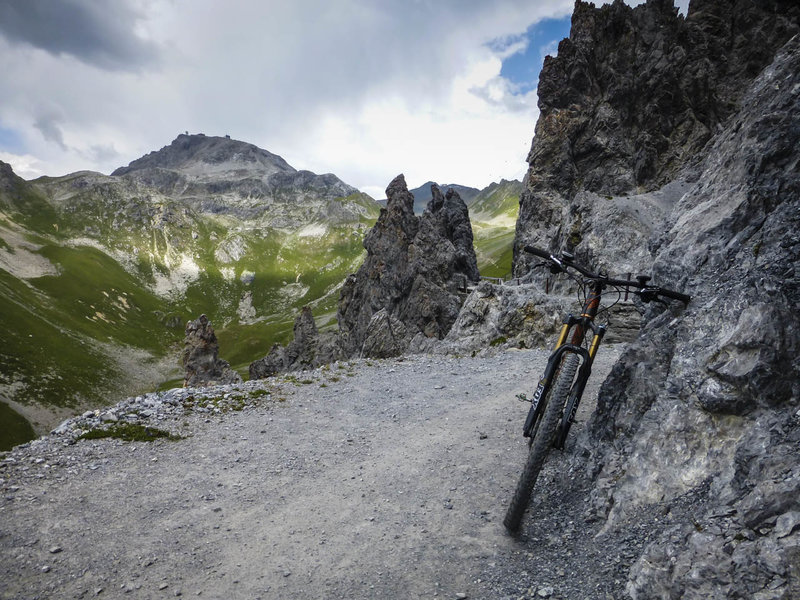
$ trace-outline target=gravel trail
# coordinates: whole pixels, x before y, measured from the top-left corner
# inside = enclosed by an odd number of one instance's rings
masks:
[[[412,356],[404,359],[342,363],[270,382],[271,394],[239,411],[212,414],[189,411],[156,424],[187,436],[179,441],[129,442],[108,439],[67,444],[55,435],[0,456],[0,598],[147,598],[190,597],[235,599],[274,598],[590,598],[599,584],[590,577],[559,587],[560,568],[551,549],[559,547],[559,526],[548,519],[569,503],[581,509],[587,486],[586,475],[563,473],[570,451],[553,453],[540,478],[544,485],[558,474],[560,489],[543,491],[518,540],[507,537],[501,525],[504,511],[524,462],[527,446],[520,433],[528,405],[514,398],[520,392],[530,395],[546,362],[547,352],[531,349],[475,358]],[[571,438],[575,438],[594,405],[596,392],[619,353],[618,347],[602,348]],[[589,547],[596,531],[584,522],[563,524],[566,545]]]

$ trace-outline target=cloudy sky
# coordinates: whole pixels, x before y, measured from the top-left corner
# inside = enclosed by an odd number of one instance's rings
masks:
[[[394,175],[403,172],[411,188],[431,179],[481,188],[502,178],[522,178],[537,116],[536,83],[544,55],[554,53],[559,40],[568,35],[572,0],[214,0],[0,0],[0,157],[25,179],[89,169],[107,173],[169,143],[181,132],[226,135],[252,143],[280,155],[296,168],[332,174],[378,198]]]

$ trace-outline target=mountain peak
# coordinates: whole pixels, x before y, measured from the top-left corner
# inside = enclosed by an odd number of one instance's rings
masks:
[[[126,167],[121,167],[112,172],[113,177],[143,170],[156,169],[174,170],[195,176],[212,175],[216,177],[225,172],[235,172],[258,171],[262,176],[277,173],[295,173],[296,169],[290,166],[282,157],[249,143],[225,137],[188,134],[179,134],[171,144],[133,161]]]

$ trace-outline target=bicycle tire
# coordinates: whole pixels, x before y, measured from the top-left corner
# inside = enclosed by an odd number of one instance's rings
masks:
[[[529,451],[528,457],[511,502],[507,510],[503,523],[506,529],[512,534],[516,534],[519,530],[523,516],[529,505],[533,489],[544,462],[552,446],[557,426],[560,420],[578,366],[579,358],[577,354],[567,353],[563,359],[555,384],[545,399],[546,403],[545,409]]]

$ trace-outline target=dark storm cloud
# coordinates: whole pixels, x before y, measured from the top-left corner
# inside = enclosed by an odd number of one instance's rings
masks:
[[[64,141],[60,125],[62,119],[56,115],[49,114],[39,116],[34,123],[34,127],[39,130],[46,140],[58,144],[63,150],[67,150],[67,146]]]
[[[100,2],[93,0],[0,0],[0,33],[13,43],[26,43],[55,55],[69,54],[86,63],[108,70],[138,70],[143,66],[154,61],[156,57],[155,47],[135,34],[134,27],[142,15],[122,1]]]

